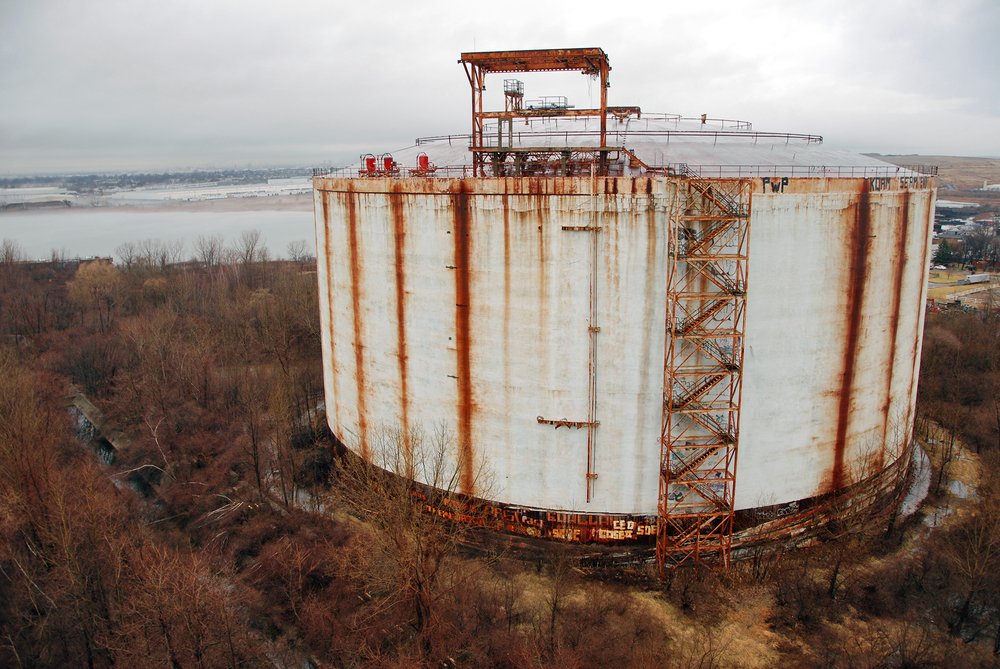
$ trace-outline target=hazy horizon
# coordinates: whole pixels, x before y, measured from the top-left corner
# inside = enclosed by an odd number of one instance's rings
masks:
[[[219,171],[260,171],[290,169],[301,169],[305,171],[324,166],[345,167],[358,161],[357,155],[340,162],[327,160],[319,162],[285,162],[234,164],[225,165],[208,163],[200,165],[154,165],[134,167],[112,167],[102,168],[56,169],[27,172],[14,172],[0,171],[0,179],[11,178],[49,178],[83,176],[108,176],[134,174],[174,174]],[[1000,156],[933,153],[883,152],[859,151],[856,153],[886,157],[897,156],[944,157],[989,160],[1000,160]],[[391,151],[406,147],[387,147],[386,150]]]
[[[958,0],[954,2],[833,0],[794,4],[773,0],[749,4],[721,0],[708,6],[636,4],[631,11],[609,13],[606,5],[588,1],[539,3],[513,0],[504,12],[440,2],[337,5],[305,0],[251,7],[229,0],[213,2],[122,3],[104,0],[80,4],[43,0],[0,3],[0,86],[5,98],[0,110],[0,174],[91,173],[273,165],[345,165],[364,152],[405,148],[418,136],[469,132],[469,84],[458,59],[462,51],[599,46],[610,55],[610,104],[637,105],[646,111],[745,119],[762,131],[822,134],[830,148],[889,154],[1000,156],[1000,81],[993,72],[1000,59],[1000,4],[987,0]],[[596,93],[589,78],[570,73],[541,81],[524,78],[530,95],[566,94],[578,106],[591,103]],[[488,95],[496,95],[501,74],[488,79]]]

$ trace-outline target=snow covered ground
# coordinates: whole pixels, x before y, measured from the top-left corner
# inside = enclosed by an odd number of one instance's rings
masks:
[[[938,199],[935,206],[947,208],[978,208],[980,205],[976,203],[962,202],[943,199]]]
[[[0,210],[5,206],[51,202],[67,202],[74,203],[78,198],[77,194],[59,187],[26,187],[22,188],[0,188]]]
[[[134,204],[146,202],[199,201],[232,198],[268,197],[309,193],[312,189],[311,179],[307,177],[294,179],[270,179],[268,183],[231,185],[206,184],[202,185],[186,185],[182,187],[165,187],[119,191],[106,196],[110,204]]]

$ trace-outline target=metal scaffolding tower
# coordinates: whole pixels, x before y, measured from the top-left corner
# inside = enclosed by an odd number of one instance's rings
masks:
[[[470,150],[473,155],[473,176],[509,176],[588,175],[594,165],[598,176],[607,176],[609,162],[618,159],[620,147],[607,147],[607,116],[611,114],[619,118],[640,115],[639,107],[608,107],[607,102],[608,79],[611,68],[606,52],[599,48],[578,48],[574,49],[558,49],[462,53],[459,61],[464,67],[471,87],[472,123]],[[575,71],[598,79],[600,106],[592,109],[574,109],[563,96],[549,96],[525,103],[523,82],[515,79],[504,79],[505,107],[503,111],[485,109],[483,97],[487,74],[508,73],[566,72]],[[552,118],[597,117],[599,124],[597,145],[569,146],[515,146],[513,127],[514,120]]]
[[[689,175],[678,180],[678,193],[670,212],[666,299],[666,330],[657,535],[657,562],[660,572],[684,564],[713,563],[727,568],[729,562],[734,509],[735,480],[739,435],[745,324],[751,185],[748,179],[703,179]]]

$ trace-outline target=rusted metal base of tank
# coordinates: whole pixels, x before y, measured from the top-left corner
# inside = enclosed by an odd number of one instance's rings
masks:
[[[895,461],[875,475],[835,492],[787,504],[759,507],[736,512],[733,539],[733,560],[743,559],[756,552],[774,547],[792,547],[807,544],[815,540],[832,539],[878,521],[885,521],[897,512],[908,490],[915,443],[911,441]]]
[[[655,559],[656,515],[591,514],[530,508],[473,498],[455,493],[446,496],[425,494],[426,486],[415,482],[412,494],[414,503],[423,505],[426,512],[474,527],[465,539],[471,550],[502,551],[523,560],[548,559],[556,552],[582,568],[596,571],[641,566]],[[888,518],[896,511],[906,492],[912,458],[912,442],[894,462],[869,478],[835,492],[793,502],[735,511],[731,559],[738,560],[773,549],[800,546],[815,540],[834,539],[846,529]],[[341,446],[337,450],[340,457],[354,458],[359,456]],[[446,504],[430,504],[430,499],[444,500]],[[397,476],[387,471],[386,476]]]

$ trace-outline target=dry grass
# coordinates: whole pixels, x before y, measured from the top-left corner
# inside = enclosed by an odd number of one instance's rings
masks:
[[[722,660],[726,665],[751,669],[780,666],[781,657],[778,648],[786,641],[781,635],[776,634],[768,622],[775,604],[772,594],[763,587],[745,591],[739,606],[732,608],[724,620],[717,627],[720,634],[728,638]]]
[[[876,155],[878,158],[901,166],[925,164],[938,166],[938,174],[940,182],[944,185],[952,186],[961,190],[970,190],[982,188],[984,180],[992,184],[1000,183],[1000,159],[952,156],[920,155]]]
[[[932,298],[937,301],[950,301],[958,298],[962,295],[970,292],[981,291],[983,287],[980,285],[970,285],[966,286],[942,286],[928,289],[928,297]]]
[[[930,272],[929,277],[930,283],[952,283],[963,280],[967,277],[967,273],[960,271],[936,270]]]

